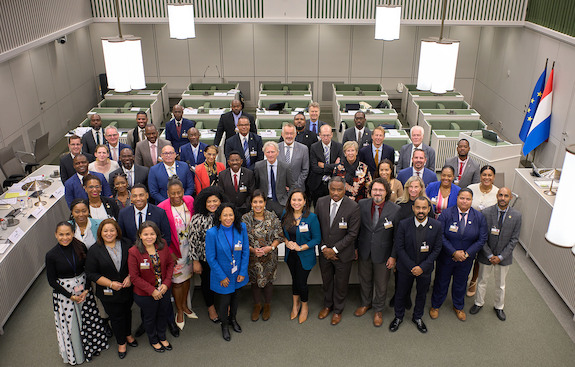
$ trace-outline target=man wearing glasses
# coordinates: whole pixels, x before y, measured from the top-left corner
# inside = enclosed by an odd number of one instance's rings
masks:
[[[168,198],[167,191],[168,179],[174,176],[177,176],[184,186],[184,195],[193,195],[194,191],[194,181],[188,165],[184,162],[176,161],[176,153],[174,147],[170,145],[162,147],[161,154],[162,161],[151,167],[148,177],[148,184],[150,194],[155,203],[159,203]]]

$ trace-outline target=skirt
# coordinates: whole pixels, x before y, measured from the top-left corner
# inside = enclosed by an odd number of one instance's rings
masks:
[[[189,254],[190,250],[190,246],[187,239],[179,238],[180,244],[180,250],[182,257],[178,258],[175,264],[173,273],[172,282],[177,284],[182,283],[190,279],[193,275],[193,262],[190,258]]]
[[[86,358],[91,358],[97,353],[108,348],[107,338],[104,329],[102,321],[99,314],[93,294],[90,291],[86,296],[85,301],[81,303],[74,302],[68,298],[61,294],[53,292],[53,300],[55,321],[60,355],[62,356],[64,363],[68,363],[72,365],[83,363]],[[80,294],[83,287],[86,283],[86,275],[83,273],[73,278],[62,278],[58,279],[59,284],[65,289],[70,292]]]

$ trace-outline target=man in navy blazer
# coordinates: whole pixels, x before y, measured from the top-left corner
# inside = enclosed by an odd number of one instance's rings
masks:
[[[431,208],[431,203],[426,197],[422,196],[415,200],[412,208],[415,216],[402,220],[396,229],[394,242],[397,255],[396,269],[398,279],[394,306],[395,316],[389,327],[392,332],[397,331],[405,314],[405,305],[415,279],[416,283],[416,294],[415,305],[412,320],[416,325],[419,331],[423,333],[427,333],[427,328],[422,319],[427,294],[431,281],[431,277],[434,267],[434,263],[442,248],[442,227],[440,222],[428,216]]]
[[[230,106],[232,111],[222,114],[220,117],[213,145],[219,145],[225,131],[226,140],[236,135],[237,127],[240,117],[244,116],[248,118],[250,123],[250,132],[257,134],[257,128],[255,124],[255,120],[253,116],[243,111],[243,106],[241,100],[233,100]]]
[[[157,204],[168,198],[167,191],[168,179],[176,174],[183,185],[185,195],[193,195],[194,191],[194,181],[188,165],[184,162],[175,161],[175,151],[173,146],[166,146],[162,149],[161,156],[163,161],[150,168],[148,176],[148,185],[151,197]]]
[[[105,131],[105,137],[107,142],[106,144],[110,153],[110,159],[120,163],[120,154],[122,150],[126,148],[131,149],[129,145],[119,142],[119,133],[116,127],[112,126],[109,126],[104,129]]]
[[[88,174],[92,174],[100,179],[102,186],[102,196],[111,197],[112,195],[109,185],[104,175],[97,172],[88,171],[88,159],[82,153],[75,156],[73,161],[76,174],[72,175],[64,184],[65,190],[65,198],[69,207],[74,199],[79,198],[83,198],[88,199],[87,193],[84,189],[81,179]]]
[[[172,113],[174,118],[167,122],[165,128],[165,135],[167,140],[171,142],[176,152],[179,153],[180,147],[188,143],[188,136],[187,131],[196,125],[195,121],[190,120],[183,118],[183,106],[177,104],[173,106]]]
[[[394,148],[383,143],[385,136],[385,130],[382,126],[377,126],[372,133],[372,143],[369,145],[360,149],[359,154],[359,160],[367,165],[369,171],[372,176],[377,169],[378,164],[384,159],[388,159],[392,162],[394,162],[395,156],[395,152]]]
[[[185,162],[189,165],[193,172],[195,170],[195,166],[204,162],[205,160],[204,152],[207,145],[199,140],[201,136],[201,134],[197,128],[193,127],[187,130],[189,143],[181,146],[180,151],[180,161]]]
[[[231,152],[235,151],[242,152],[244,156],[243,162],[243,166],[251,170],[254,170],[256,162],[263,160],[263,143],[261,137],[254,133],[250,132],[250,123],[248,118],[244,116],[241,116],[238,121],[238,134],[226,139],[225,148],[225,155],[227,160]]]
[[[309,130],[313,132],[319,136],[321,126],[327,124],[319,119],[320,111],[320,106],[318,102],[311,102],[308,108],[309,118],[306,122],[305,129]]]
[[[412,167],[405,168],[398,173],[397,179],[401,182],[403,186],[409,178],[413,176],[418,176],[422,178],[426,186],[430,183],[437,181],[437,176],[434,172],[427,168],[425,168],[426,160],[426,156],[424,150],[416,149],[413,154],[412,161]]]

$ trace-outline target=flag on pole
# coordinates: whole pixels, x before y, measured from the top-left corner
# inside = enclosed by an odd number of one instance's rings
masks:
[[[534,88],[526,113],[521,129],[519,133],[519,137],[521,141],[525,142],[538,106],[544,90],[546,77],[547,60],[545,66],[545,67],[538,80]]]
[[[544,91],[538,107],[528,132],[523,148],[523,153],[525,156],[549,138],[552,107],[552,95],[554,68],[553,66],[549,78],[546,83]]]

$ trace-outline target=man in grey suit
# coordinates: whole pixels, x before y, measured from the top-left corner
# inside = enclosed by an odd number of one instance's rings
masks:
[[[470,310],[470,314],[477,314],[484,305],[486,289],[489,276],[493,269],[495,276],[495,296],[494,309],[497,316],[501,321],[506,321],[506,316],[503,310],[505,293],[505,280],[513,258],[513,250],[518,242],[522,219],[520,212],[510,207],[509,205],[512,195],[511,191],[508,187],[503,187],[498,190],[497,197],[497,204],[484,209],[482,213],[485,217],[489,231],[489,237],[482,249],[477,255],[477,260],[479,263],[479,272],[477,290],[475,302]]]
[[[299,188],[305,191],[306,185],[306,181],[309,171],[309,154],[307,146],[295,141],[296,133],[296,129],[295,125],[288,123],[282,127],[282,135],[283,141],[278,144],[279,148],[279,160],[284,162],[291,168],[292,179],[294,183],[294,188]]]
[[[354,313],[358,317],[363,316],[373,305],[374,311],[374,326],[379,327],[384,323],[382,313],[384,307],[389,277],[396,261],[396,251],[394,245],[394,231],[397,224],[399,206],[388,201],[391,194],[390,184],[382,178],[377,178],[371,183],[370,190],[371,198],[361,199],[359,203],[361,218],[361,225],[357,244],[358,260],[358,271],[360,286],[361,304]]]
[[[444,165],[453,167],[455,171],[455,176],[454,184],[455,184],[462,188],[466,187],[471,184],[479,183],[480,179],[480,166],[474,161],[468,158],[468,154],[470,150],[469,141],[466,139],[460,139],[457,146],[458,156],[447,159]]]
[[[144,166],[150,168],[161,161],[160,155],[162,148],[172,143],[164,139],[158,138],[158,132],[156,127],[152,124],[148,124],[145,129],[146,140],[141,141],[136,144],[135,159],[137,165]]]
[[[280,218],[285,206],[288,198],[289,190],[293,188],[293,182],[290,167],[284,162],[277,159],[279,152],[278,143],[271,141],[265,143],[263,148],[266,159],[256,163],[254,171],[256,180],[256,187],[262,191],[267,198],[266,209],[274,211]]]
[[[401,170],[411,166],[413,150],[420,149],[424,151],[427,158],[427,161],[425,167],[435,172],[435,162],[436,158],[434,149],[423,143],[424,136],[424,132],[423,127],[419,126],[415,126],[411,128],[410,135],[412,143],[404,145],[400,150],[399,160],[397,166],[397,173]]]
[[[365,113],[362,111],[357,111],[354,116],[354,121],[355,127],[351,127],[345,130],[342,140],[342,144],[344,144],[348,141],[356,141],[358,144],[360,149],[371,144],[371,130],[365,127],[366,122]]]

